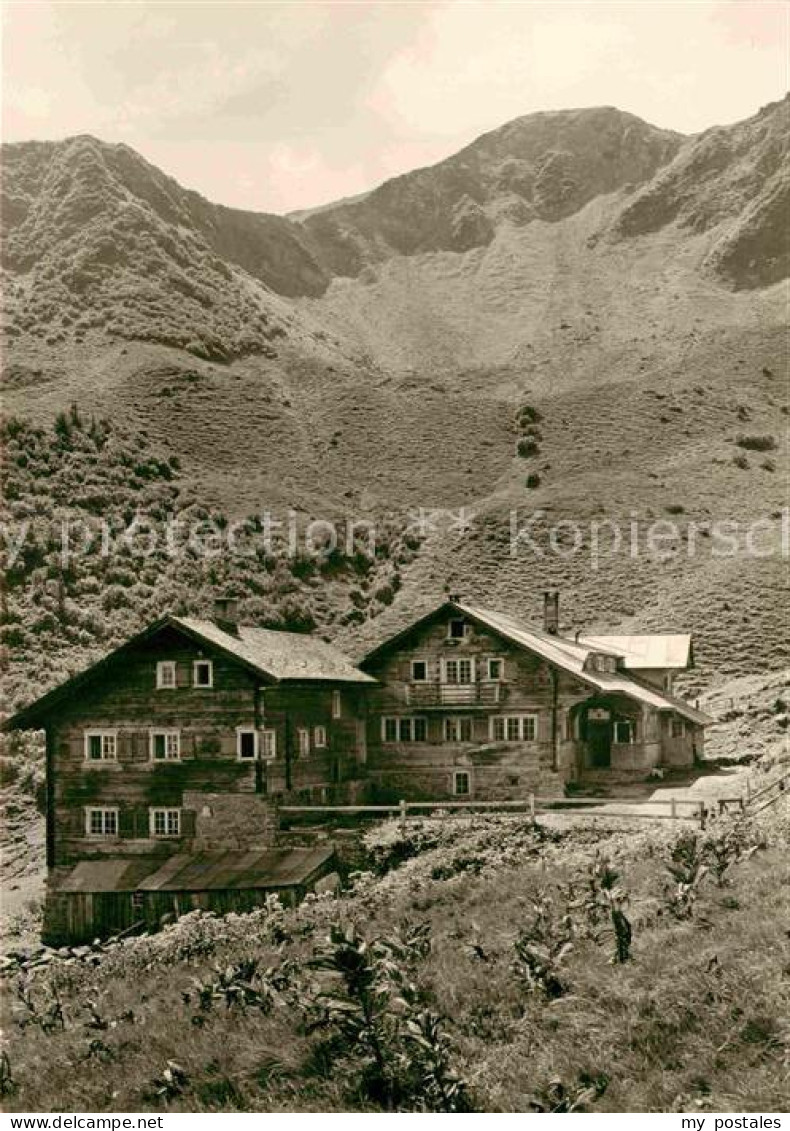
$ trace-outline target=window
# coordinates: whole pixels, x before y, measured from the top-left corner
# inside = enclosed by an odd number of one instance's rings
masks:
[[[276,732],[273,728],[261,732],[261,747],[262,753],[261,755],[264,760],[274,760],[276,756]]]
[[[411,662],[411,678],[413,682],[426,682],[428,677],[427,672],[427,663],[423,660],[420,660]]]
[[[238,728],[236,733],[237,735],[237,757],[241,760],[255,760],[258,756],[258,734],[256,730],[252,729],[244,729]]]
[[[470,659],[449,659],[444,661],[444,682],[448,684],[453,684],[468,685],[474,683],[474,662]]]
[[[382,738],[384,742],[391,743],[397,742],[404,743],[423,743],[427,741],[427,723],[425,718],[419,717],[400,717],[398,718],[383,718],[382,723]]]
[[[445,718],[444,734],[446,742],[472,742],[472,719],[463,717],[461,718]]]
[[[616,720],[614,723],[614,732],[613,739],[615,743],[630,744],[635,741],[635,724],[630,720]]]
[[[487,677],[489,681],[498,681],[502,679],[503,673],[503,661],[498,658],[490,658],[487,662]]]
[[[598,654],[592,653],[589,659],[589,667],[593,670],[606,673],[615,673],[617,669],[617,662],[616,657],[604,654]]]
[[[494,716],[491,721],[491,736],[493,741],[502,742],[534,742],[537,738],[537,714],[509,716]]]
[[[150,739],[150,758],[154,761],[180,760],[180,732],[176,730],[165,731],[151,732]]]
[[[685,733],[685,725],[683,719],[673,716],[671,724],[671,733],[673,738],[683,737]]]
[[[335,689],[332,693],[331,715],[333,719],[339,719],[342,715],[342,701],[341,692]]]
[[[466,621],[459,619],[454,619],[449,621],[448,630],[448,636],[452,639],[463,639],[466,637],[467,629]]]
[[[310,751],[310,733],[308,729],[304,728],[299,728],[297,731],[298,756],[305,757],[309,755]]]
[[[327,731],[325,726],[317,726],[314,728],[313,739],[315,748],[327,748]]]
[[[115,761],[117,757],[117,731],[85,731],[84,740],[84,756],[87,761]]]
[[[470,774],[465,771],[455,771],[453,778],[453,790],[455,795],[460,796],[467,796],[471,793],[470,784]]]
[[[118,837],[118,808],[88,808],[86,812],[86,835],[94,837]]]
[[[156,667],[156,683],[157,689],[172,689],[176,687],[176,663],[173,661],[159,661]]]
[[[181,830],[181,809],[159,808],[151,808],[149,812],[149,829],[151,837],[179,837]]]
[[[209,688],[213,687],[213,665],[211,661],[203,660],[198,660],[193,662],[193,686]]]

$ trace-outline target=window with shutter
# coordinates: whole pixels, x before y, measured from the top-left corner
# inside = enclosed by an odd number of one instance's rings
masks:
[[[150,808],[149,813],[149,827],[150,835],[157,838],[176,837],[180,836],[181,822],[181,813],[179,808]]]
[[[117,730],[93,730],[84,732],[84,756],[87,761],[117,761]]]
[[[180,732],[176,730],[154,731],[150,733],[150,746],[149,757],[155,761],[169,761],[180,760],[181,755],[180,746]]]
[[[86,835],[93,837],[113,838],[118,836],[118,809],[114,807],[86,808]]]

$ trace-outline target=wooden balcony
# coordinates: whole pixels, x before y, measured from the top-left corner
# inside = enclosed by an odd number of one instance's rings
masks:
[[[414,683],[406,685],[406,703],[411,707],[422,709],[460,708],[477,708],[496,705],[502,701],[505,695],[505,688],[498,681],[472,684]]]

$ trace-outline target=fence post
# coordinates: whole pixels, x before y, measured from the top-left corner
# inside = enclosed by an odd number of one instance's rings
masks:
[[[529,793],[529,809],[531,821],[534,823],[535,819],[535,797],[534,793]]]
[[[750,777],[747,773],[747,776],[745,785],[746,793],[746,802],[749,803],[751,795],[751,784]]]
[[[673,796],[670,800],[670,816],[673,821],[677,819],[677,813],[676,798]]]
[[[401,834],[405,839],[406,831],[406,825],[407,807],[405,799],[401,799],[399,803],[400,823],[400,828]]]
[[[700,827],[703,831],[706,826],[706,821],[707,813],[705,803],[701,801],[699,804],[699,813]]]

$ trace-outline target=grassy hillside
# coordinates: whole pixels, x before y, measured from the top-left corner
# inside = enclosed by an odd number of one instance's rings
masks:
[[[218,590],[236,593],[244,621],[297,631],[326,630],[353,612],[360,619],[381,607],[379,596],[394,593],[400,583],[400,570],[415,554],[419,542],[381,521],[375,555],[366,538],[335,550],[315,544],[310,553],[300,541],[293,556],[277,542],[267,549],[258,515],[251,515],[232,543],[227,540],[228,516],[201,503],[182,475],[179,458],[157,445],[147,433],[122,429],[105,418],[83,417],[75,404],[44,429],[12,416],[4,422],[3,435],[6,549],[5,596],[0,630],[6,663],[4,683],[8,704],[21,704],[67,677],[164,612],[208,614]]]
[[[84,958],[56,958],[4,983],[9,1022],[4,1103],[9,1110],[294,1111],[783,1111],[787,1104],[788,1017],[785,860],[788,830],[786,811],[757,826],[720,822],[704,835],[677,830],[552,828],[515,818],[428,820],[411,829],[405,841],[388,826],[369,836],[370,867],[341,898],[323,897],[285,913],[275,903],[249,916],[188,916],[156,937],[130,941]]]

